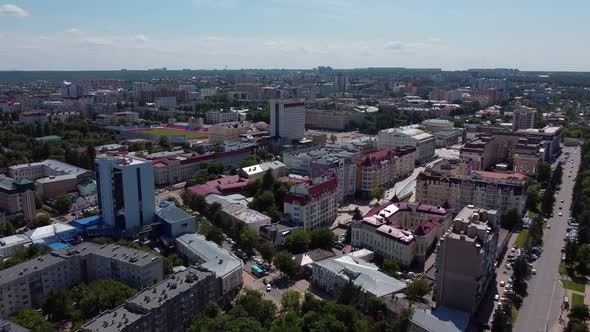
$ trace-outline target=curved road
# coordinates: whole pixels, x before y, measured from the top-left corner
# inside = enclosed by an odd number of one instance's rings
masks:
[[[556,203],[554,209],[554,216],[549,219],[550,229],[545,229],[543,253],[535,263],[537,274],[531,278],[528,284],[528,296],[525,298],[514,326],[514,332],[532,332],[563,331],[558,321],[561,311],[562,300],[565,292],[559,281],[560,277],[558,270],[561,259],[561,249],[564,243],[563,239],[566,233],[567,221],[570,215],[570,207],[572,199],[573,188],[580,161],[580,153],[578,149],[564,147],[563,152],[570,152],[570,156],[564,165],[564,173],[561,188],[556,194]],[[560,212],[564,213],[562,217],[558,217]],[[558,210],[561,205],[564,210]]]

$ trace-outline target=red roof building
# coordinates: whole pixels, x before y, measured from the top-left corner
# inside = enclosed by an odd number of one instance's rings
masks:
[[[323,227],[330,227],[336,219],[337,211],[338,181],[336,175],[331,175],[333,176],[317,178],[310,181],[292,186],[289,193],[284,197],[284,210],[289,216],[293,223],[303,226],[304,230],[308,231]]]

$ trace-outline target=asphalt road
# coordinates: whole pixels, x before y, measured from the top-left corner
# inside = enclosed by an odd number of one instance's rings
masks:
[[[525,298],[514,326],[514,332],[562,331],[557,322],[561,312],[561,306],[565,292],[560,283],[558,269],[561,259],[561,249],[564,244],[563,239],[566,233],[567,221],[570,215],[570,207],[575,179],[580,160],[580,153],[578,149],[564,147],[563,152],[570,152],[570,158],[565,162],[563,179],[560,191],[556,193],[556,203],[554,209],[554,216],[549,219],[550,229],[545,230],[544,239],[544,252],[535,264],[537,275],[533,276],[528,284],[528,296]],[[558,210],[561,205],[564,210]],[[561,211],[563,216],[558,216]],[[570,160],[574,160],[573,165]]]

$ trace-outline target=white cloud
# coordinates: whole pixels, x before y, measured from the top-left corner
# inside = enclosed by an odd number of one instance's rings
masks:
[[[193,4],[198,7],[220,8],[228,9],[231,8],[235,8],[239,7],[240,3],[240,0],[193,0]]]
[[[390,41],[386,43],[385,42],[384,48],[385,50],[394,51],[402,51],[405,47],[403,43],[399,41]]]
[[[139,34],[134,37],[135,42],[144,43],[149,41],[149,38],[145,35],[143,34]]]
[[[97,46],[106,46],[113,45],[115,41],[111,38],[107,37],[101,37],[95,36],[93,37],[88,37],[83,39],[83,43],[85,44]]]
[[[71,29],[67,29],[66,32],[69,33],[75,34],[79,34],[82,32],[77,28],[69,28]]]
[[[216,36],[208,36],[203,38],[203,41],[208,42],[220,42],[225,40],[224,38]]]
[[[27,12],[27,11],[20,7],[12,4],[2,4],[4,5],[0,5],[0,16],[7,16],[26,17],[31,15]]]

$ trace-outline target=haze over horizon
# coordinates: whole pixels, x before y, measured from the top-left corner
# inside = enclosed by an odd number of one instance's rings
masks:
[[[554,2],[525,0],[516,3],[505,0],[483,3],[461,0],[442,2],[427,0],[417,3],[391,3],[387,1],[331,0],[182,0],[171,4],[155,0],[105,1],[86,3],[58,0],[52,1],[14,0],[8,3],[0,3],[0,70],[104,70],[160,68],[231,69],[249,68],[264,69],[290,68],[303,69],[326,65],[341,69],[375,67],[437,68],[448,70],[475,68],[514,68],[538,71],[590,71],[590,45],[579,38],[590,33],[590,23],[583,16],[590,11],[590,2],[578,0],[570,1],[567,6],[554,7]]]

